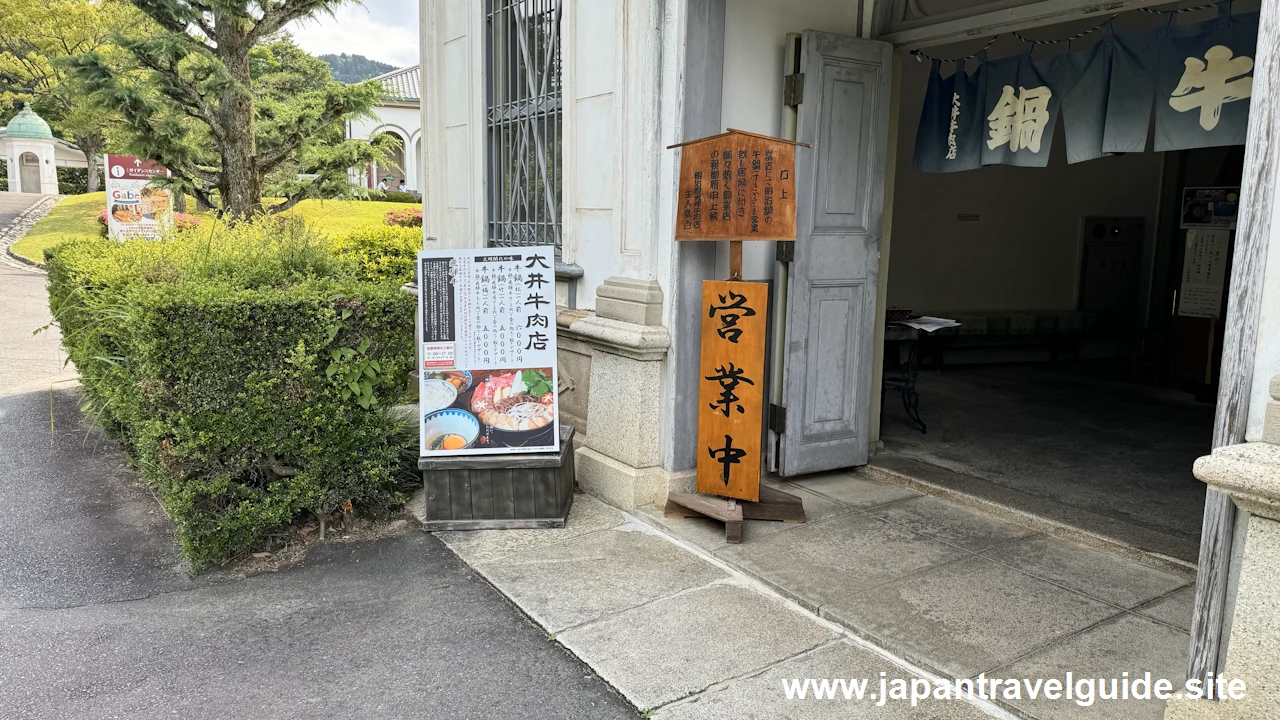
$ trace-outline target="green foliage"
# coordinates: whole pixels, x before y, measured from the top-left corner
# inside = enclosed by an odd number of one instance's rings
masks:
[[[334,252],[340,257],[353,263],[359,278],[368,281],[402,284],[414,281],[416,254],[422,249],[423,239],[421,228],[390,226],[385,225],[362,228],[333,241]]]
[[[60,195],[81,195],[90,192],[88,188],[88,169],[79,167],[60,166],[56,167]],[[101,167],[97,167],[96,172],[99,187],[103,187],[103,175]]]
[[[0,159],[0,192],[8,191],[7,161]]]
[[[72,59],[75,79],[90,91],[96,101],[120,115],[129,153],[158,160],[174,173],[169,184],[236,218],[286,210],[306,197],[348,197],[353,191],[346,170],[382,160],[385,154],[382,144],[343,139],[344,122],[368,114],[383,92],[376,81],[347,85],[333,81],[327,65],[298,48],[283,31],[289,23],[331,11],[345,0],[222,0],[214,4],[200,0],[130,0],[159,30],[146,36],[121,38],[117,56],[91,51]],[[263,191],[282,194],[286,201],[267,208],[262,205]]]
[[[317,57],[329,65],[333,78],[339,82],[348,83],[357,83],[396,70],[395,66],[370,59],[362,55],[343,53],[339,54],[325,54]]]
[[[383,200],[387,202],[406,203],[414,203],[419,201],[413,193],[397,191],[387,191],[384,195]]]
[[[114,139],[118,117],[96,101],[87,88],[72,76],[69,60],[83,53],[94,52],[105,58],[118,54],[113,38],[123,34],[141,35],[153,30],[143,15],[127,3],[116,0],[0,0],[0,115],[8,109],[15,112],[27,101],[48,122],[59,137],[77,143],[87,156],[91,168],[96,167],[104,147]]]
[[[412,298],[390,283],[362,282],[353,263],[330,252],[328,241],[299,224],[259,220],[187,232],[162,241],[77,239],[46,251],[51,308],[62,331],[64,345],[81,374],[87,410],[121,441],[174,520],[183,549],[197,568],[251,551],[305,510],[323,516],[348,503],[362,513],[381,514],[400,501],[403,423],[387,410],[405,393],[403,379],[413,366]]]

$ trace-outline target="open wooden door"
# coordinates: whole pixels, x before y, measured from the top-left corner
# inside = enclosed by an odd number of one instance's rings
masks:
[[[780,437],[778,472],[786,476],[865,464],[868,457],[875,307],[887,152],[892,48],[888,43],[807,30],[802,37],[796,139],[813,147],[796,151],[797,237],[789,273],[782,375],[783,430]]]

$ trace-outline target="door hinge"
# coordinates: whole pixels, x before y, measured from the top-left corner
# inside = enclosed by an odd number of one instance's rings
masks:
[[[772,403],[769,405],[768,418],[768,428],[780,436],[786,432],[786,408]]]
[[[794,261],[795,241],[777,241],[775,244],[775,258],[777,262],[789,263]]]
[[[791,106],[798,106],[803,102],[804,84],[804,73],[794,73],[784,77],[784,105]]]

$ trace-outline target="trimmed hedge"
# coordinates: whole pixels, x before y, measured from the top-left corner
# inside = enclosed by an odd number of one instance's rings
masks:
[[[76,195],[88,193],[88,169],[80,167],[57,166],[56,170],[59,184],[59,193],[63,195]],[[103,170],[100,164],[98,171],[99,189],[104,188],[104,179]]]
[[[403,501],[397,476],[403,425],[387,409],[404,395],[406,376],[413,366],[413,300],[394,283],[362,281],[353,262],[333,255],[324,240],[297,223],[281,224],[263,220],[215,232],[186,233],[166,241],[75,240],[45,251],[51,308],[62,330],[64,345],[80,372],[88,409],[121,443],[152,486],[175,523],[183,550],[197,568],[250,552],[305,511],[324,517],[342,506],[377,516]]]
[[[415,263],[418,251],[422,249],[423,237],[421,228],[385,225],[366,227],[339,238],[332,243],[338,256],[355,264],[357,275],[362,280],[378,282],[393,282],[401,285],[415,280]]]

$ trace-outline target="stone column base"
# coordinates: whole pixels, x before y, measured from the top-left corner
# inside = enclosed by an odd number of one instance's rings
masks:
[[[622,510],[631,511],[646,505],[665,503],[668,492],[692,492],[695,484],[695,471],[673,473],[656,466],[644,468],[637,468],[584,446],[576,450],[575,465],[578,483],[581,489]]]

